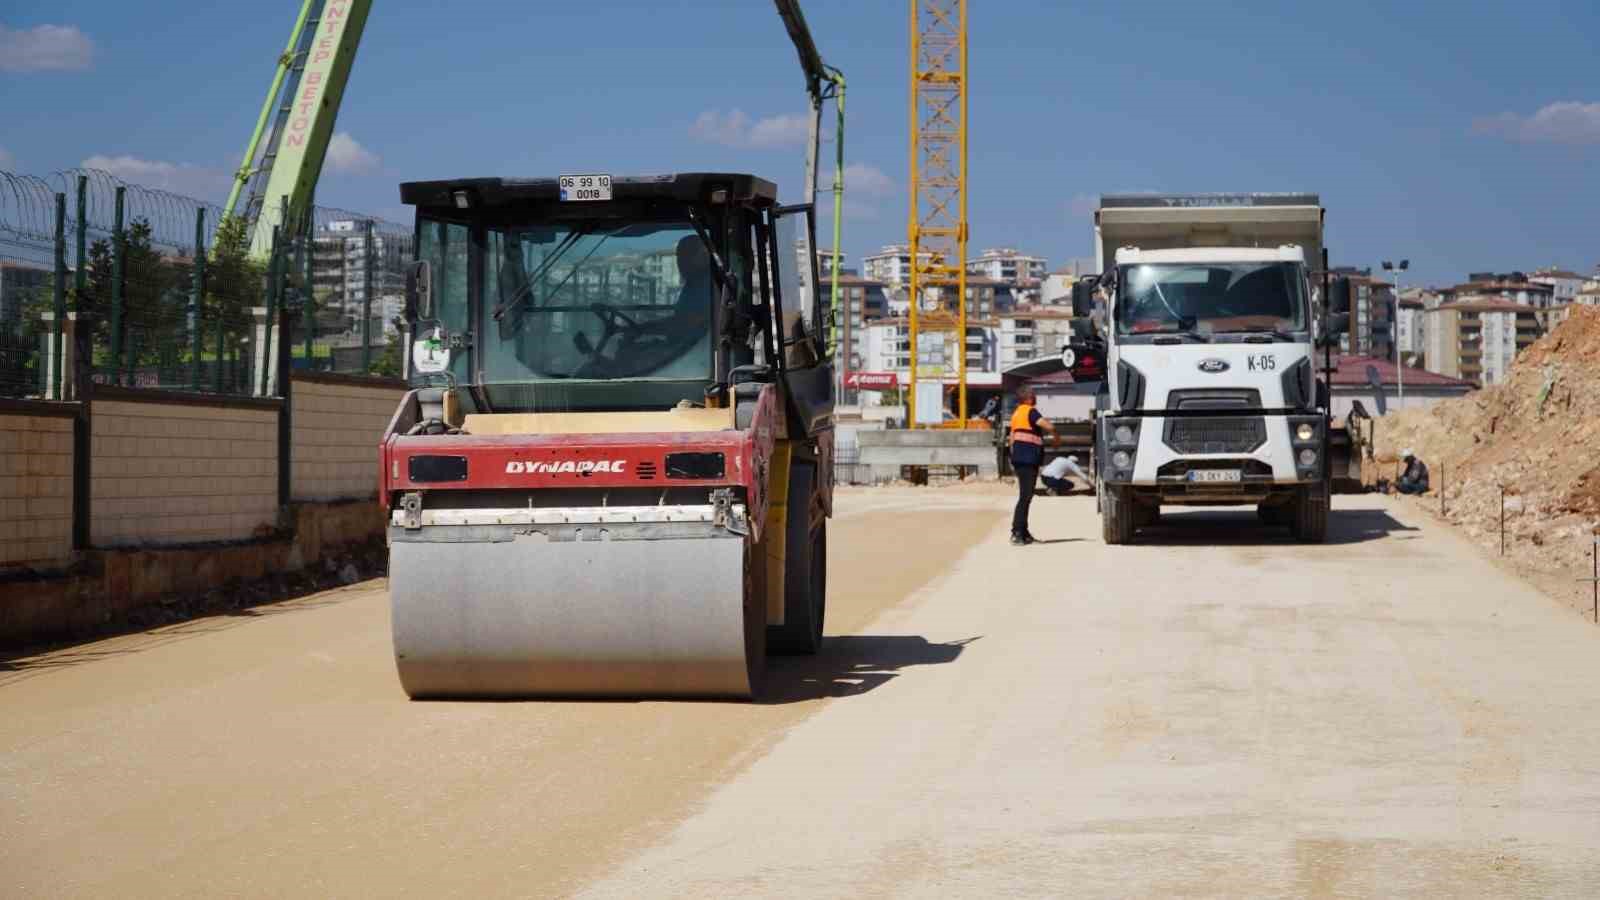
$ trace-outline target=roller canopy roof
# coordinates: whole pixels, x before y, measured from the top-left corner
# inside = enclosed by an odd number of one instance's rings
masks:
[[[736,198],[776,202],[776,185],[755,175],[733,173],[678,173],[657,175],[611,176],[613,200],[676,200],[686,202],[702,201],[711,189],[730,189]],[[560,200],[558,178],[475,178],[401,183],[400,189],[401,202],[414,206],[455,207],[455,192],[466,191],[473,206],[490,206],[526,202],[556,202]]]

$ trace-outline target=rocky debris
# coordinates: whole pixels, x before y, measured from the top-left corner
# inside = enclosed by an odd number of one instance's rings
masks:
[[[1507,557],[1535,573],[1562,577],[1587,607],[1591,589],[1575,580],[1590,575],[1593,532],[1600,523],[1600,307],[1574,307],[1569,318],[1518,356],[1505,383],[1422,409],[1408,409],[1382,417],[1374,431],[1379,472],[1390,480],[1397,474],[1400,454],[1409,446],[1430,468],[1432,492],[1418,501],[1438,512],[1440,490],[1444,492],[1445,517],[1479,543],[1499,553],[1502,489],[1506,493]]]

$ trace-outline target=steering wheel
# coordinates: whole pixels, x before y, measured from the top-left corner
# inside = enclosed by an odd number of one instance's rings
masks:
[[[612,336],[624,330],[638,330],[641,326],[639,322],[630,316],[613,307],[598,303],[590,304],[590,311],[603,321],[604,331],[601,340],[601,346]]]
[[[681,355],[693,340],[698,340],[698,333],[689,336],[689,342],[672,337],[673,318],[641,322],[633,317],[610,306],[596,303],[589,306],[589,310],[602,321],[602,332],[597,342],[592,345],[581,332],[574,335],[574,346],[589,359],[575,371],[574,375],[599,375],[603,377],[628,377],[650,371]],[[608,355],[607,349],[620,334],[620,338],[615,350]]]
[[[613,338],[620,334],[637,334],[643,327],[636,319],[608,305],[593,302],[588,309],[602,321],[602,332],[597,343],[591,346],[585,346],[588,342],[579,345],[580,350],[593,358],[603,358],[604,351]],[[629,344],[629,339],[624,338],[623,345]]]

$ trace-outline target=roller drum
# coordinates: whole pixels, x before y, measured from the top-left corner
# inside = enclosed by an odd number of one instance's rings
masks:
[[[763,655],[764,609],[748,586],[746,542],[740,535],[707,526],[698,533],[654,539],[616,540],[613,531],[591,529],[573,539],[552,539],[550,533],[440,527],[391,531],[390,585],[395,656],[402,686],[411,697],[673,696],[749,698],[754,693]]]

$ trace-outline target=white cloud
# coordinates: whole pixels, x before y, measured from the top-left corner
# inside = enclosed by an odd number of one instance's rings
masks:
[[[748,137],[749,145],[754,148],[771,148],[788,146],[803,145],[809,134],[809,118],[802,114],[782,114],[758,120],[751,126]]]
[[[223,170],[190,164],[143,159],[129,155],[93,155],[80,162],[82,168],[104,171],[132,185],[158,189],[203,200],[214,201],[224,198],[232,184],[232,174]]]
[[[844,172],[844,188],[847,199],[853,196],[863,195],[873,198],[882,198],[894,192],[896,184],[893,179],[877,167],[864,163],[851,163],[846,165]]]
[[[350,174],[359,175],[372,174],[378,171],[381,165],[381,158],[364,147],[346,132],[337,132],[332,137],[327,148],[326,163],[328,170],[338,174]]]
[[[16,31],[0,24],[0,71],[18,72],[80,70],[90,66],[94,52],[94,42],[75,26],[46,25]]]
[[[742,110],[736,108],[726,113],[718,109],[703,111],[690,127],[690,135],[697,140],[739,149],[767,149],[789,146],[803,145],[809,134],[809,118],[804,114],[782,114],[752,121]]]
[[[725,116],[720,110],[708,110],[701,113],[690,128],[690,135],[697,140],[729,146],[739,146],[748,128],[748,117],[740,110],[736,109]]]
[[[15,170],[16,161],[15,156],[8,151],[3,147],[0,147],[0,170]]]
[[[1525,118],[1509,111],[1496,116],[1480,118],[1474,121],[1473,130],[1480,134],[1494,135],[1517,141],[1586,144],[1600,144],[1600,102],[1586,103],[1574,101],[1550,103]]]
[[[842,213],[844,219],[856,221],[873,221],[881,218],[883,202],[896,194],[898,185],[891,177],[875,166],[864,163],[851,163],[846,165],[844,173],[844,198]],[[832,189],[833,181],[830,169],[825,169],[823,183],[819,185],[818,201],[823,217],[831,215]],[[830,160],[823,160],[822,164],[827,167]]]

